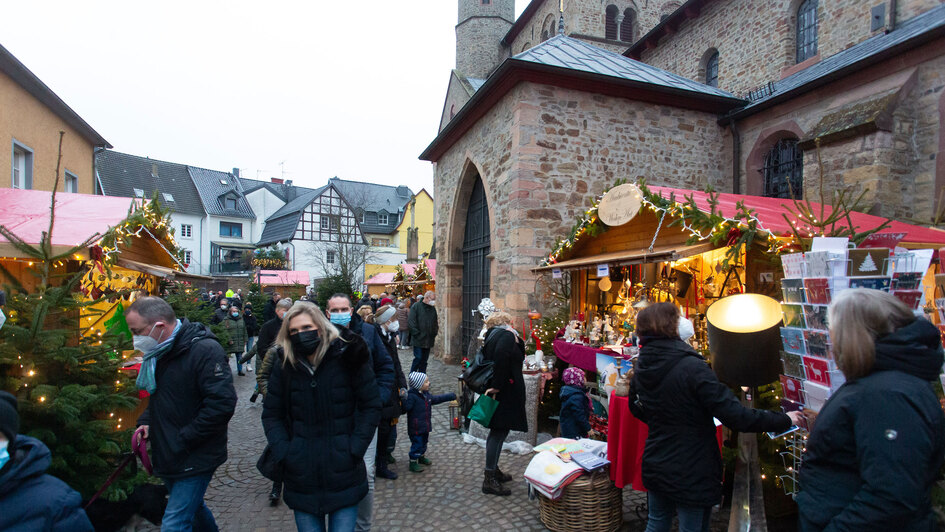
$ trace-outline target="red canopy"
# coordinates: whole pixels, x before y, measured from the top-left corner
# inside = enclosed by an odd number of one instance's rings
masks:
[[[787,215],[789,219],[793,218],[787,207],[792,206],[790,200],[775,198],[721,193],[718,197],[718,206],[723,216],[733,218],[737,211],[736,204],[741,201],[748,208],[754,210],[759,223],[759,228],[778,236],[791,233],[791,226],[783,215]],[[907,234],[900,244],[910,248],[937,248],[945,246],[945,231],[894,221],[880,233],[903,233]],[[665,198],[669,198],[671,194],[675,194],[675,200],[682,205],[691,195],[700,210],[711,212],[708,193],[691,190],[652,186],[648,190]],[[861,231],[878,226],[886,220],[882,217],[854,212],[850,216],[855,226]],[[820,204],[812,202],[816,212],[820,213]],[[828,214],[833,211],[830,206],[824,206],[824,212]]]

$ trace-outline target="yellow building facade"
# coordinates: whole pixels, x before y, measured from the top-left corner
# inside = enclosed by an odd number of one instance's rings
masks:
[[[415,227],[418,233],[418,256],[431,253],[433,244],[434,218],[434,202],[432,197],[425,189],[421,189],[412,199],[407,206],[405,215],[397,229],[400,253],[408,254],[408,228]]]

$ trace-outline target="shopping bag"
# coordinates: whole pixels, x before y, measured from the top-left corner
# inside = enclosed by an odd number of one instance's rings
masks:
[[[469,413],[468,418],[477,422],[484,427],[488,427],[499,403],[493,397],[486,395],[481,395],[472,408]]]

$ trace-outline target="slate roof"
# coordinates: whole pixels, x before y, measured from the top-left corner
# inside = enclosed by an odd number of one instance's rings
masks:
[[[240,180],[230,173],[188,166],[188,171],[196,187],[205,210],[209,215],[233,217],[247,219],[256,219],[255,215],[244,195]],[[236,209],[225,209],[222,197],[229,192],[233,192],[237,195]]]
[[[257,245],[264,246],[278,242],[283,242],[291,240],[296,231],[301,212],[330,185],[327,185],[314,190],[308,189],[282,207],[266,220],[263,232]]]
[[[734,95],[726,91],[691,80],[684,77],[603,49],[579,40],[562,35],[556,36],[526,51],[514,56],[509,60],[527,62],[602,75],[666,88],[686,91],[710,96],[737,99]]]
[[[357,215],[362,209],[366,212],[365,222],[360,224],[363,233],[370,234],[390,234],[395,232],[401,220],[405,206],[413,196],[413,192],[406,186],[396,187],[371,183],[342,180],[336,177],[329,180],[347,201]],[[378,225],[376,216],[371,213],[385,213],[389,215],[389,225]]]
[[[152,199],[155,189],[158,193],[158,202],[175,213],[204,216],[205,212],[197,190],[187,170],[187,166],[123,153],[111,150],[107,150],[96,154],[96,169],[105,196],[133,198],[137,196],[134,189],[142,190],[145,198]],[[173,203],[168,202],[163,193],[173,195]],[[157,177],[152,176],[153,165],[157,165]]]
[[[243,190],[244,194],[248,195],[260,189],[265,188],[271,192],[284,202],[287,200],[283,191],[283,185],[276,183],[239,177]]]
[[[772,83],[773,92],[765,97],[755,101],[733,113],[734,117],[742,117],[758,111],[799,92],[810,90],[827,83],[849,70],[859,70],[869,65],[938,37],[945,35],[945,3],[901,23],[891,33],[881,33],[853,46],[824,59],[809,67],[783,79]]]

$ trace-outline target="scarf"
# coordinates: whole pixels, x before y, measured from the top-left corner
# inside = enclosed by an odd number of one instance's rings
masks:
[[[170,351],[172,347],[177,334],[181,327],[181,321],[177,320],[176,326],[170,337],[162,342],[153,350],[145,355],[136,381],[136,385],[138,389],[144,390],[153,395],[156,391],[157,387],[155,375],[157,362],[163,355]]]

